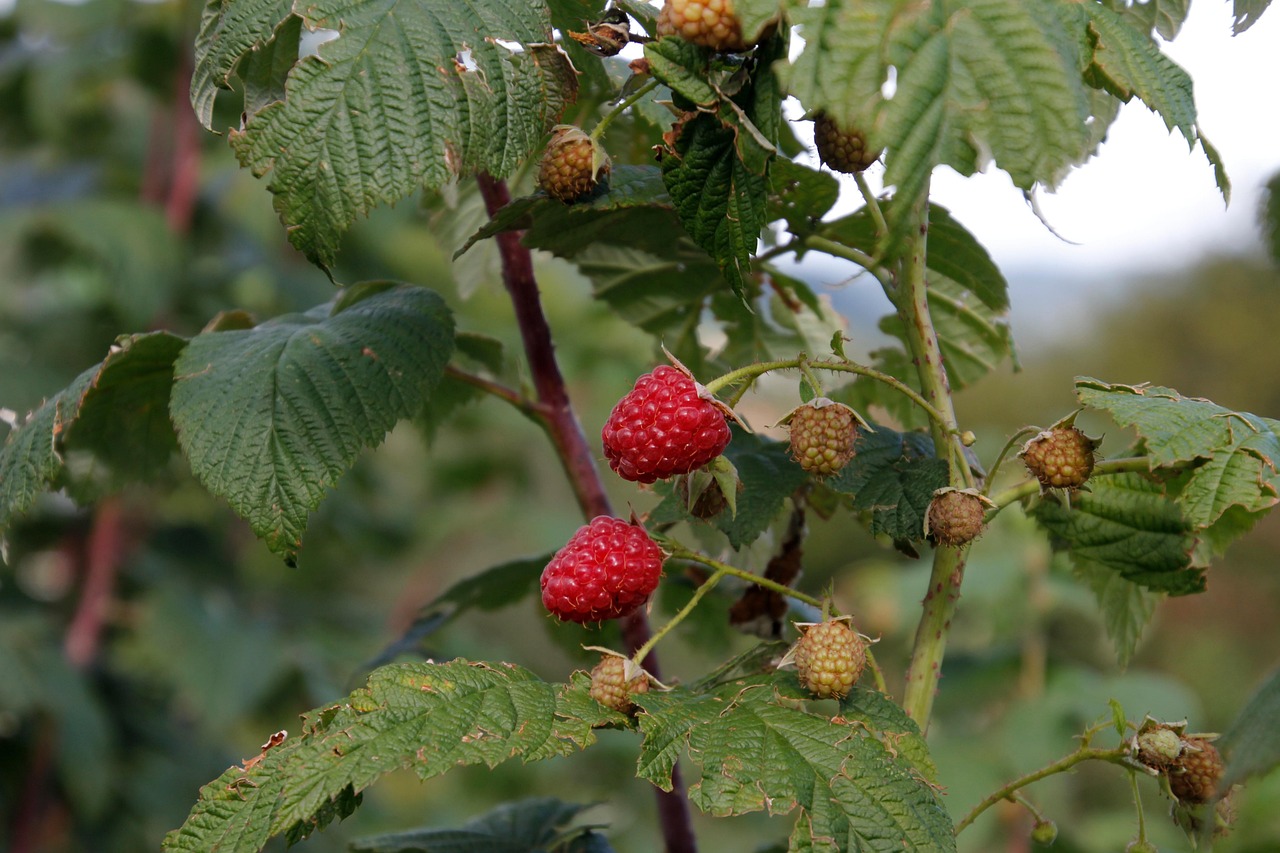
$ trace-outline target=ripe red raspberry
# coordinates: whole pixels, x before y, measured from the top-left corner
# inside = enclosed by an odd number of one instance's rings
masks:
[[[1225,770],[1223,759],[1214,745],[1203,738],[1186,738],[1181,756],[1167,770],[1170,789],[1176,798],[1183,803],[1203,804],[1214,798],[1218,784]]]
[[[1094,452],[1099,442],[1086,436],[1083,432],[1073,426],[1059,426],[1041,432],[1027,442],[1018,454],[1032,475],[1038,479],[1043,489],[1056,488],[1076,489],[1083,485],[1092,473],[1095,461]]]
[[[613,710],[623,713],[630,713],[634,708],[634,703],[630,697],[635,694],[649,692],[649,682],[647,673],[629,659],[613,654],[603,654],[601,661],[592,669],[591,676],[590,696],[603,705]]]
[[[936,491],[928,507],[925,522],[925,534],[932,537],[938,544],[958,547],[969,543],[981,535],[985,528],[985,514],[987,507],[995,505],[972,489],[960,490],[948,487]]]
[[[792,650],[792,657],[798,671],[801,684],[818,698],[841,698],[846,696],[865,668],[865,642],[850,626],[846,619],[834,619],[808,626]]]
[[[749,48],[742,36],[741,23],[736,14],[732,0],[665,0],[657,21],[657,33],[659,37],[678,36],[691,43],[721,51],[738,52]]]
[[[856,129],[842,130],[827,113],[819,112],[815,117],[815,142],[821,161],[834,170],[849,174],[856,174],[864,171],[879,159],[880,152],[868,148],[864,134]]]
[[[633,389],[617,403],[602,429],[604,451],[612,469],[625,480],[648,483],[697,470],[722,453],[731,438],[723,405],[714,400],[685,370],[663,365],[637,379]]]
[[[628,614],[645,603],[658,584],[664,556],[659,547],[640,526],[613,517],[599,516],[583,527],[555,554],[542,573],[540,582],[544,606],[560,619],[584,623],[616,618]]]
[[[557,125],[553,130],[553,135],[544,152],[539,167],[537,184],[549,195],[567,204],[576,201],[592,192],[600,181],[610,174],[611,164],[602,147],[580,128],[569,125]]]
[[[823,477],[838,473],[855,455],[854,446],[858,436],[857,417],[851,408],[824,398],[819,398],[795,409],[789,418],[791,454],[804,470]]]

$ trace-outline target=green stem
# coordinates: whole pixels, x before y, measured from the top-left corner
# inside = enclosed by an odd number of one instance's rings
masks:
[[[804,238],[804,244],[809,248],[823,252],[852,262],[862,267],[879,281],[887,292],[893,290],[893,282],[891,277],[876,258],[858,249],[818,235],[811,235]]]
[[[870,648],[866,648],[865,655],[867,668],[871,671],[874,683],[878,691],[887,696],[889,695],[886,681],[884,677],[883,672]]]
[[[1151,469],[1150,457],[1141,456],[1102,461],[1096,464],[1091,477],[1105,476],[1123,473],[1148,473]],[[1030,479],[1000,491],[990,498],[997,508],[990,511],[991,516],[1010,504],[1039,493],[1041,489],[1040,483],[1034,479]],[[1169,466],[1164,466],[1164,470],[1177,470],[1191,463],[1177,463]]]
[[[1130,779],[1138,825],[1138,833],[1137,840],[1141,842],[1146,842],[1146,836],[1145,818],[1136,771],[1130,770]]]
[[[631,658],[639,665],[662,638],[681,622],[694,610],[703,597],[708,594],[729,572],[724,569],[717,569],[709,578],[699,585],[690,599],[665,625],[654,633],[645,644],[638,649]]]
[[[545,408],[535,401],[506,386],[465,371],[452,365],[448,365],[445,370],[446,374],[456,379],[506,402],[527,416],[536,420],[546,428],[548,417]]]
[[[745,382],[749,385],[751,381],[766,373],[779,370],[811,368],[862,375],[885,384],[901,393],[923,410],[934,422],[942,422],[944,415],[917,392],[894,377],[870,367],[847,361],[813,361],[802,357],[794,359],[755,363],[732,371],[714,379],[705,384],[708,391],[714,394],[726,387]]]
[[[764,262],[787,253],[794,252],[799,246],[803,245],[803,241],[799,239],[793,239],[785,243],[780,244],[756,255],[755,262]]]
[[[1024,427],[1008,438],[987,475],[986,487],[983,491],[983,495],[989,495],[990,486],[995,482],[996,476],[1008,453],[1022,437],[1031,433],[1038,432],[1038,427]]]
[[[645,96],[659,85],[656,78],[651,78],[642,85],[634,92],[616,105],[606,114],[589,134],[592,141],[598,141],[603,135],[608,126],[618,116]]]
[[[858,172],[855,176],[855,181],[876,227],[878,238],[890,232],[880,207],[878,199],[867,183],[864,174]]]
[[[904,326],[906,340],[915,363],[923,396],[938,414],[930,424],[936,455],[950,467],[950,484],[960,488],[966,481],[963,458],[958,462],[952,450],[952,437],[959,434],[950,388],[928,302],[926,271],[928,205],[928,186],[926,182],[913,209],[903,257],[895,302]],[[939,680],[952,618],[958,602],[963,575],[965,549],[939,545],[935,550],[932,569],[907,673],[903,707],[924,732],[927,728]]]
[[[671,558],[686,560],[704,565],[714,570],[717,575],[730,575],[769,590],[812,606],[820,610],[825,606],[821,600],[769,579],[732,566],[678,545],[673,542],[667,542],[667,548]]]
[[[957,835],[970,825],[984,812],[993,805],[1003,800],[1012,798],[1015,792],[1024,787],[1052,775],[1064,772],[1085,761],[1098,760],[1126,767],[1127,748],[1122,746],[1112,749],[1104,749],[1083,747],[1061,759],[1011,782],[991,794],[971,810],[968,815],[957,824],[955,831]]]
[[[824,392],[822,384],[813,372],[812,367],[807,358],[803,358],[799,366],[800,371],[810,386],[816,396],[824,396]]]

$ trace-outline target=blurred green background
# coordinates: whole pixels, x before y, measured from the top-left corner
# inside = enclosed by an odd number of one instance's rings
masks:
[[[163,483],[129,488],[89,508],[49,495],[11,532],[0,577],[0,848],[14,853],[156,849],[164,832],[180,824],[202,785],[309,709],[341,698],[427,602],[457,581],[501,562],[551,552],[582,522],[550,447],[532,424],[498,402],[487,401],[403,423],[377,451],[366,453],[313,518],[299,568],[286,568],[176,460]],[[198,128],[185,98],[195,7],[107,0],[75,4],[22,0],[0,24],[0,409],[21,416],[104,356],[117,334],[161,328],[192,335],[220,311],[239,307],[262,319],[328,300],[334,285],[288,247],[264,186],[237,168],[225,141]],[[1220,731],[1279,658],[1280,518],[1267,519],[1210,572],[1208,595],[1165,602],[1128,672],[1119,672],[1089,594],[1012,507],[974,550],[930,739],[956,817],[1003,781],[1071,750],[1074,736],[1121,701],[1130,717],[1188,718],[1195,731]],[[1007,435],[1025,424],[1047,425],[1072,409],[1071,378],[1081,373],[1128,384],[1148,380],[1257,414],[1280,416],[1280,379],[1274,368],[1280,273],[1262,257],[1214,257],[1169,279],[1128,282],[1068,344],[1021,340],[1022,372],[1001,371],[961,397],[960,414],[990,461]],[[604,732],[601,745],[571,759],[486,771],[469,767],[424,784],[403,773],[372,788],[356,816],[303,843],[308,851],[342,850],[352,838],[419,825],[454,825],[508,798],[544,793],[584,802],[610,798],[588,814],[623,852],[658,849],[651,793],[633,778],[635,736]],[[453,248],[483,220],[482,204],[466,182],[441,199],[380,210],[348,237],[336,279],[399,278],[438,289],[457,313],[460,329],[493,334],[518,353],[518,339],[489,244],[450,264]],[[805,588],[831,586],[866,634],[883,637],[876,653],[898,689],[928,567],[901,557],[846,521],[811,519]],[[563,367],[588,436],[654,355],[653,341],[589,298],[590,286],[565,263],[542,258],[538,272]],[[579,644],[618,645],[609,628],[590,634],[553,624],[530,597],[503,611],[469,614],[428,638],[424,654],[511,660],[555,681],[590,661]],[[1113,767],[1086,768],[1028,791],[1062,829],[1056,850],[1120,851],[1135,832],[1128,783]],[[668,677],[689,678],[753,641],[724,628],[724,602],[712,598],[704,616],[661,648]],[[1280,776],[1256,781],[1237,799],[1238,829],[1219,850],[1280,850]],[[788,833],[789,818],[699,818],[696,825],[705,850],[753,850]],[[995,808],[961,837],[964,850],[1031,850],[1024,810]],[[1189,850],[1150,779],[1142,785],[1153,840],[1164,850]],[[658,622],[688,595],[689,579],[672,577],[654,608]],[[616,505],[646,509],[654,497],[609,479]],[[795,402],[762,394],[747,401],[753,411],[782,414]],[[763,546],[735,559],[758,570],[769,557]],[[1114,425],[1089,423],[1088,430],[1124,444]],[[228,100],[216,124],[230,127],[239,120]],[[875,317],[856,316],[853,331],[869,332]]]

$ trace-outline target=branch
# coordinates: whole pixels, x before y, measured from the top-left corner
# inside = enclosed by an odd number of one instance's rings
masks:
[[[545,412],[545,424],[585,518],[613,514],[591,451],[569,399],[566,386],[555,357],[551,331],[542,307],[530,251],[521,242],[522,231],[499,233],[495,238],[501,257],[504,283],[512,302],[540,407]],[[678,766],[673,768],[670,792],[655,788],[657,808],[666,850],[670,853],[695,853],[696,847],[688,801]],[[624,643],[628,653],[634,653],[650,640],[650,630],[645,612],[642,607],[622,621]],[[483,173],[476,177],[490,217],[512,200],[505,182]],[[644,667],[657,679],[662,680],[657,657],[651,651],[644,660]]]

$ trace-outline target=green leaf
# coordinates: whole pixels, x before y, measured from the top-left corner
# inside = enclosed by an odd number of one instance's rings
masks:
[[[533,229],[535,234],[526,242],[571,258],[577,249],[586,248],[593,242],[588,236],[598,233],[605,218],[602,213],[640,207],[672,208],[672,203],[663,184],[660,170],[653,166],[618,165],[612,172],[605,189],[592,195],[589,200],[568,206],[541,193],[514,200],[502,208],[454,253],[455,260],[477,242],[507,231]],[[553,242],[549,244],[546,239],[560,236],[566,233],[575,234],[567,243]]]
[[[1154,467],[1192,466],[1193,470],[1176,495],[1187,519],[1198,528],[1208,528],[1233,506],[1254,514],[1277,505],[1280,482],[1280,422],[1247,413],[1235,412],[1204,399],[1183,397],[1176,390],[1159,386],[1130,386],[1110,384],[1082,376],[1076,380],[1076,394],[1082,405],[1109,413],[1119,426],[1136,428]]]
[[[935,456],[932,440],[922,433],[900,433],[883,426],[873,425],[874,430],[860,430],[853,459],[835,476],[826,481],[826,486],[839,493],[852,495],[854,509],[871,513],[871,533],[888,535],[895,539],[916,541],[924,538],[924,519],[934,491],[948,485],[948,464]]]
[[[932,783],[937,783],[937,768],[930,754],[924,737],[916,724],[901,707],[884,694],[876,690],[855,686],[847,696],[840,700],[840,716],[847,720],[861,722],[893,751],[907,759],[922,778]]]
[[[813,169],[785,158],[778,158],[772,165],[770,173],[770,203],[766,217],[771,221],[784,218],[791,233],[801,235],[814,232],[820,219],[835,205],[839,195],[839,183],[830,173]]]
[[[1126,578],[1108,565],[1077,556],[1074,560],[1076,576],[1089,587],[1097,600],[1106,632],[1116,650],[1117,660],[1121,667],[1127,666],[1137,648],[1146,627],[1153,617],[1161,596]]]
[[[304,315],[286,315],[249,330],[205,333],[194,338],[178,360],[170,408],[180,444],[199,480],[216,495],[225,498],[274,552],[294,561],[308,515],[364,447],[379,444],[396,421],[416,414],[440,377],[454,347],[452,316],[441,298],[427,289],[379,283],[349,290],[344,306],[321,306]],[[360,300],[350,294],[371,293]]]
[[[862,129],[872,148],[887,148],[885,183],[897,187],[887,211],[891,231],[882,248],[895,243],[909,220],[909,210],[935,165],[948,165],[967,175],[980,166],[979,152],[987,153],[1021,189],[1058,184],[1069,168],[1087,157],[1089,104],[1079,73],[1078,43],[1066,35],[1049,0],[960,0],[919,5],[902,0],[835,0],[797,11],[795,19],[809,43],[788,74],[790,89],[808,109],[828,112],[842,127]],[[897,82],[889,98],[884,93],[892,68]]]
[[[241,164],[259,176],[269,175],[268,185],[293,245],[322,266],[332,265],[340,237],[352,221],[380,204],[396,201],[421,187],[439,188],[456,176],[482,171],[504,178],[540,146],[544,135],[576,97],[577,79],[566,54],[554,44],[547,6],[484,0],[463,7],[445,3],[407,4],[394,0],[355,4],[342,0],[326,0],[304,7],[267,0],[213,0],[206,6],[199,36],[191,99],[206,126],[210,124],[216,88],[228,88],[240,62],[248,56],[245,121],[229,136]],[[294,60],[282,85],[277,79],[292,29],[278,31],[283,47],[272,49],[266,35],[295,12],[308,30],[333,29],[340,35],[313,55]],[[501,42],[516,42],[523,49],[513,52]],[[270,56],[253,57],[253,50],[267,50]]]
[[[873,729],[858,721],[809,713],[798,706],[804,696],[789,673],[730,682],[705,695],[680,689],[636,697],[644,712],[638,718],[644,738],[638,765],[639,775],[666,790],[671,790],[670,773],[681,750],[697,765],[688,796],[703,811],[715,815],[734,815],[763,810],[779,815],[801,808],[791,839],[791,848],[858,851],[955,850],[952,826],[935,790],[919,776],[908,758],[888,748]]]
[[[1269,7],[1271,0],[1233,0],[1233,35],[1239,35],[1251,27]]]
[[[704,50],[680,38],[661,38],[646,44],[644,50],[645,58],[649,61],[651,73],[660,81],[695,105],[714,105],[721,97],[719,93],[707,80],[707,56]]]
[[[103,487],[116,488],[123,480],[150,477],[166,464],[175,445],[167,409],[175,362],[186,341],[165,332],[119,337],[106,359],[83,373],[8,435],[0,455],[0,532],[16,517],[29,509],[39,493],[56,485],[82,485],[68,476],[64,463],[71,456],[86,455]],[[85,466],[77,465],[77,477],[83,476]]]
[[[721,273],[739,297],[745,299],[753,256],[765,221],[766,177],[749,170],[740,157],[735,145],[738,134],[710,114],[698,113],[677,127],[674,151],[664,156],[662,163],[663,179],[685,229],[695,242],[715,258]]]
[[[1280,670],[1271,676],[1253,695],[1231,724],[1219,743],[1228,756],[1227,767],[1219,789],[1224,791],[1252,776],[1270,773],[1280,762],[1280,698]]]
[[[367,687],[353,692],[344,702],[310,712],[303,717],[302,733],[265,752],[260,761],[249,768],[234,766],[199,791],[201,796],[182,827],[167,834],[162,849],[173,851],[237,853],[260,850],[271,836],[287,833],[297,840],[334,817],[351,813],[362,790],[393,770],[410,768],[423,780],[460,765],[483,764],[492,767],[514,756],[529,762],[566,754],[594,743],[593,724],[622,717],[590,700],[580,678],[573,689],[548,684],[513,664],[487,664],[456,660],[445,664],[423,663],[391,665],[371,673]]]
[[[789,444],[746,432],[736,425],[731,425],[733,436],[723,455],[736,467],[742,486],[736,497],[736,513],[721,512],[712,521],[727,537],[731,546],[737,550],[748,545],[759,537],[783,508],[785,500],[807,481],[809,476],[790,456]],[[692,519],[679,495],[670,493],[651,515],[651,523]]]
[[[1092,491],[1072,493],[1069,506],[1051,497],[1041,500],[1031,513],[1053,536],[1058,547],[1068,550],[1074,563],[1100,565],[1143,587],[1176,596],[1202,592],[1205,584],[1203,570],[1192,566],[1191,554],[1196,542],[1191,526],[1184,518],[1177,504],[1168,499],[1163,484],[1144,474],[1126,473],[1093,478],[1089,485]]]
[[[419,850],[434,853],[541,853],[551,848],[575,817],[592,805],[568,803],[552,797],[535,797],[502,804],[454,829],[420,829],[382,835],[358,840],[349,845],[353,853],[414,853]],[[610,850],[607,844],[599,851]]]

